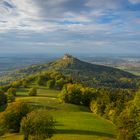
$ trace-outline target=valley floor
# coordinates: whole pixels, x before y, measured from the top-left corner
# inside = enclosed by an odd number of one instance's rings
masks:
[[[39,87],[38,90],[38,96],[34,97],[30,97],[26,94],[28,89],[20,89],[17,93],[18,97],[17,97],[16,101],[21,100],[33,104],[37,106],[42,106],[42,107],[47,109],[49,113],[53,116],[56,122],[56,128],[54,136],[49,140],[114,140],[116,135],[116,130],[114,125],[110,122],[102,118],[91,113],[88,108],[81,106],[74,105],[70,104],[65,104],[59,103],[57,96],[59,92],[60,91],[54,90],[49,90],[45,87]],[[2,137],[0,137],[0,140],[23,140],[23,135],[21,134],[7,134]]]

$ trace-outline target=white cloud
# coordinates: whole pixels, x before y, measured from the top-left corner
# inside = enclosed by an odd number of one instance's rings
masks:
[[[118,1],[110,0],[106,0],[106,2],[103,0],[88,0],[84,2],[80,0],[74,1],[76,0],[21,0],[23,1],[17,0],[1,0],[0,3],[0,32],[6,32],[10,30],[17,30],[40,32],[48,32],[52,31],[53,32],[57,30],[70,30],[79,32],[88,33],[96,31],[102,31],[111,30],[112,28],[112,24],[108,23],[109,24],[103,24],[105,23],[100,24],[96,23],[97,19],[103,17],[107,17],[108,15],[108,10],[106,11],[105,9],[116,9],[121,6],[121,5],[124,0],[116,0]],[[135,2],[140,0],[129,0]],[[128,21],[126,22],[132,21],[133,17]],[[129,17],[131,16],[126,15],[124,18],[128,16]],[[114,26],[118,26],[117,24],[115,25],[114,23]],[[122,14],[120,13],[119,17]]]
[[[70,12],[65,12],[63,13],[63,17],[59,19],[58,18],[50,18],[41,16],[41,11],[41,7],[37,5],[37,3],[35,1],[31,0],[22,0],[24,1],[15,0],[9,1],[11,0],[2,0],[0,4],[1,5],[0,10],[4,11],[2,12],[4,13],[0,14],[0,18],[5,22],[0,22],[0,32],[6,32],[10,30],[18,30],[40,32],[47,32],[59,30],[75,31],[82,32],[87,32],[85,33],[101,30],[105,30],[109,28],[109,27],[102,25],[97,25],[92,22],[93,18],[92,20],[93,15],[95,17],[100,16],[104,13],[101,13],[101,11],[95,12],[95,11],[88,14],[87,12],[80,13],[76,13],[69,11]],[[62,3],[69,1],[67,0],[58,0],[56,1],[46,1],[48,5],[58,5]],[[10,7],[6,7],[5,2],[12,6]],[[74,24],[74,22],[79,22],[79,24]],[[69,23],[65,25],[65,22],[69,22]],[[84,24],[86,23],[91,23],[88,25]],[[43,10],[47,11],[46,9],[42,9]],[[50,19],[52,20],[53,19],[53,21],[49,21]]]
[[[33,21],[39,20],[39,8],[31,1],[33,0],[22,0],[24,1],[15,0],[11,1],[7,0],[2,0],[0,4],[0,11],[4,11],[1,13],[0,14],[0,18],[5,22],[0,22],[0,31],[7,31],[12,29],[12,30],[16,29],[14,30],[22,29],[26,29],[32,26],[32,28],[36,28],[37,31],[39,27],[40,29],[40,25],[38,28],[34,25],[36,25],[36,22]],[[7,6],[7,2],[8,4],[12,7]]]
[[[96,34],[98,32],[105,32],[103,33],[107,32],[113,28],[113,26],[106,24],[107,25],[101,24],[74,24],[70,25],[67,25],[67,29],[71,32],[77,32],[83,34]]]

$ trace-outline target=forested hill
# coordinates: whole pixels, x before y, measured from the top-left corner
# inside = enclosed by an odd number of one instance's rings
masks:
[[[63,57],[59,59],[58,59],[55,61],[45,64],[37,65],[33,65],[29,67],[10,73],[8,75],[1,77],[1,83],[5,82],[9,82],[19,78],[38,73],[46,71],[59,71],[65,74],[72,76],[73,80],[76,82],[83,83],[88,86],[95,87],[104,87],[123,88],[136,88],[138,85],[138,80],[139,78],[132,74],[118,69],[105,66],[98,65],[85,62],[78,59],[70,55],[67,54]]]

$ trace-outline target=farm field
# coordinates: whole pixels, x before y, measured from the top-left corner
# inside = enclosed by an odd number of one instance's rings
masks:
[[[45,87],[41,87],[38,87],[38,95],[34,97],[29,97],[27,93],[28,92],[28,88],[22,88],[17,91],[17,96],[16,101],[24,101],[43,108],[47,109],[49,114],[51,114],[54,118],[56,122],[56,128],[54,136],[49,140],[114,140],[116,135],[116,130],[114,125],[110,122],[90,112],[88,108],[81,106],[80,106],[69,104],[60,103],[57,96],[60,91],[56,90],[50,90]],[[23,135],[21,134],[7,134],[2,137],[0,137],[0,140],[23,140]],[[33,86],[37,86],[35,85],[30,85]]]

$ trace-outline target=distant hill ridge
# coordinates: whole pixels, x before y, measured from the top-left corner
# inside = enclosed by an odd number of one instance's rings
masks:
[[[77,58],[73,57],[72,55],[66,54],[63,57],[51,62],[46,64],[42,64],[34,65],[28,67],[11,73],[8,75],[10,79],[9,80],[13,78],[20,79],[18,78],[24,77],[29,75],[46,71],[59,71],[63,73],[64,74],[71,75],[76,83],[77,82],[78,82],[86,84],[86,85],[96,87],[96,86],[101,87],[99,86],[110,87],[121,87],[126,88],[134,86],[134,82],[137,78],[136,76],[132,74],[119,69],[114,68],[90,63],[82,61]]]
[[[63,57],[57,60],[50,63],[49,62],[49,67],[47,68],[52,69],[61,70],[63,71],[65,69],[77,70],[84,71],[82,70],[94,73],[95,71],[95,73],[99,73],[100,74],[104,72],[110,74],[114,73],[115,74],[119,74],[117,75],[128,77],[128,78],[137,77],[132,74],[119,69],[106,66],[101,65],[93,64],[86,62],[80,60],[75,57],[71,56],[73,55],[65,54]]]

